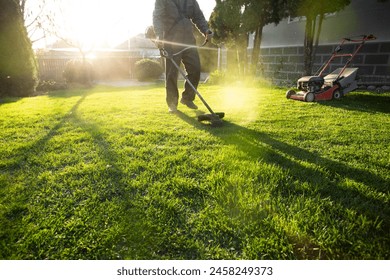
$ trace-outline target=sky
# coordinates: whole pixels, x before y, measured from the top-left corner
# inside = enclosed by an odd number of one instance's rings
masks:
[[[108,47],[114,47],[124,41],[128,38],[145,32],[146,28],[152,24],[152,16],[155,0],[56,0],[61,2],[59,15],[56,19],[64,29],[61,32],[65,38],[71,36],[78,41],[82,41],[86,46],[92,44],[103,44]],[[207,21],[215,5],[215,0],[197,0],[206,18]],[[50,43],[50,40],[43,40],[36,45],[40,47],[43,45]],[[30,4],[35,5],[41,1],[36,0],[30,0]],[[59,8],[53,6],[52,9]]]

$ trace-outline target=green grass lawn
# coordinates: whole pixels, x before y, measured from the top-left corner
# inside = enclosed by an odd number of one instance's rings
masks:
[[[226,87],[201,85],[200,90],[213,109],[227,113],[223,128],[212,128],[196,121],[196,111],[181,107],[177,115],[167,114],[164,86],[124,88],[103,88],[57,92],[30,98],[0,100],[0,259],[390,259],[390,208],[389,204],[390,160],[390,94],[352,93],[340,101],[309,103],[287,100],[284,95],[285,90],[263,86],[256,87],[232,86]]]

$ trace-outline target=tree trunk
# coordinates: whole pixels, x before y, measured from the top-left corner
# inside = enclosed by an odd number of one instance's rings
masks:
[[[322,13],[320,16],[318,24],[318,27],[315,36],[316,39],[315,40],[314,48],[312,58],[314,62],[316,56],[319,44],[319,39],[321,34],[322,26],[324,18],[324,14]]]
[[[313,35],[313,28],[315,28],[315,21],[311,17],[307,17],[306,24],[305,32],[304,47],[304,69],[305,75],[311,75],[312,69],[312,64],[313,44],[313,40],[314,42]]]
[[[248,51],[249,38],[249,34],[250,33],[246,34],[245,39],[245,43],[243,47],[244,62],[245,68],[245,75],[248,75],[249,73],[248,57],[248,53],[247,49]]]
[[[236,50],[234,46],[232,46],[232,47],[228,49],[227,56],[227,71],[231,74],[237,75],[237,57]]]
[[[248,43],[248,35],[245,35],[245,39],[244,40],[240,39],[238,40],[242,43],[239,43],[237,47],[238,53],[239,69],[239,73],[241,76],[245,76],[247,74],[248,70],[247,71],[248,63],[247,51]]]
[[[264,24],[260,23],[259,24],[256,31],[254,43],[251,60],[251,74],[255,76],[256,76],[258,62],[259,62],[260,51],[261,41],[262,39],[263,25]]]
[[[239,45],[236,45],[235,50],[236,58],[237,74],[239,76],[241,76],[242,72],[242,63],[241,59],[240,50],[241,49]]]

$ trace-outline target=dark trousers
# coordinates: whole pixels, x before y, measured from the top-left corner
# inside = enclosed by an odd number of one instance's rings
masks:
[[[196,48],[190,48],[182,53],[173,57],[174,60],[180,67],[181,61],[184,65],[185,71],[190,82],[197,88],[200,78],[200,70],[201,66],[198,52]],[[179,97],[178,84],[177,86],[179,73],[177,69],[170,60],[171,59],[166,59],[166,101],[168,105],[173,104],[177,106]],[[196,94],[186,81],[182,95],[183,100],[188,101],[193,101],[195,98],[195,94]],[[171,55],[172,50],[167,50]]]

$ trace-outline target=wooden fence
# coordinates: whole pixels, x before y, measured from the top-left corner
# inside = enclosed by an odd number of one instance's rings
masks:
[[[65,68],[66,63],[73,58],[65,57],[60,57],[56,58],[45,56],[41,56],[37,59],[38,63],[40,80],[44,81],[53,80],[53,81],[62,82],[64,81],[63,72]]]

